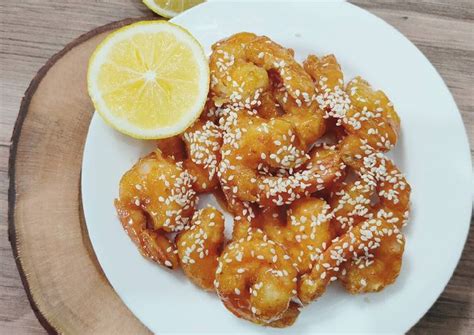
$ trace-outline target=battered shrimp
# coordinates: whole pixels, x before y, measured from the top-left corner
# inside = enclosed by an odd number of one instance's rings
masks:
[[[344,118],[350,106],[350,99],[344,90],[344,80],[341,68],[334,55],[329,55],[319,58],[314,55],[309,55],[303,64],[306,71],[314,81],[316,92],[316,100],[323,111],[325,111],[325,118],[337,118],[339,121]]]
[[[356,172],[358,178],[352,182],[344,184],[332,193],[330,201],[333,209],[333,221],[339,234],[345,233],[364,220],[374,218],[383,220],[399,229],[407,220],[409,208],[410,187],[403,175],[393,163],[381,153],[376,151],[359,138],[354,136],[349,136],[341,144],[344,159]],[[343,270],[338,274],[347,290],[352,293],[373,292],[379,291],[394,281],[400,272],[404,243],[403,238],[391,236],[378,241],[380,246],[371,254],[355,255],[346,263],[342,266]],[[372,204],[374,193],[378,197],[376,205]]]
[[[250,229],[246,237],[234,241],[226,246],[219,260],[219,264],[216,273],[215,285],[217,292],[227,309],[237,316],[253,322],[259,324],[277,327],[290,326],[299,314],[298,305],[291,301],[296,293],[297,271],[292,265],[289,257],[279,245],[272,241],[260,230]]]
[[[216,43],[212,47],[212,51],[209,62],[211,78],[211,97],[217,106],[221,106],[234,100],[244,101],[253,97],[256,91],[266,91],[269,87],[269,78],[266,70],[254,64],[246,59],[245,52],[246,52],[245,45],[256,38],[256,34],[243,32],[232,36]]]
[[[187,277],[197,285],[206,290],[214,290],[214,280],[218,262],[217,259],[221,253],[225,242],[224,231],[224,218],[221,212],[212,207],[208,207],[195,212],[190,227],[178,235],[176,241],[180,263]]]
[[[372,292],[378,292],[388,285],[392,284],[399,275],[401,268],[405,242],[404,238],[398,234],[392,234],[381,239],[377,248],[371,252],[355,257],[342,265],[338,277],[348,292],[354,294]]]
[[[258,117],[249,117],[242,113],[224,135],[221,160],[218,174],[224,193],[243,201],[257,202],[261,205],[271,206],[289,204],[295,200],[310,193],[323,189],[337,180],[342,174],[344,166],[336,149],[320,147],[314,149],[307,156],[295,134],[290,123],[279,119],[265,120]]]
[[[245,55],[248,60],[254,64],[266,70],[278,74],[281,82],[289,96],[293,98],[296,102],[299,98],[298,107],[304,104],[311,105],[314,92],[314,87],[310,77],[304,70],[302,66],[295,61],[294,54],[291,49],[284,48],[271,40],[265,36],[257,36],[245,45]]]
[[[187,154],[187,158],[184,163],[185,168],[196,178],[194,185],[194,189],[200,193],[209,191],[215,188],[219,183],[217,176],[217,170],[221,157],[220,151],[222,143],[222,131],[211,121],[197,120],[191,127],[186,130],[182,136],[186,147]]]
[[[329,97],[324,95],[326,93],[334,93],[339,89],[344,90],[344,77],[341,68],[334,55],[330,54],[320,58],[315,55],[309,55],[303,64],[305,70],[315,82],[316,92],[321,95],[317,97],[319,103],[321,103]]]
[[[376,150],[384,152],[389,150],[397,143],[400,126],[400,119],[386,95],[381,91],[374,91],[368,82],[359,77],[355,78],[348,83],[344,90],[343,76],[340,66],[333,55],[326,56],[320,59],[316,56],[310,55],[304,63],[305,70],[309,73],[315,82],[317,98],[320,108],[326,111],[325,118],[336,118],[339,126],[343,127],[347,133],[355,135],[365,141]]]
[[[311,270],[314,263],[326,247],[330,245],[334,235],[330,220],[331,216],[329,205],[322,199],[316,198],[303,198],[292,203],[287,210],[283,207],[273,208],[266,208],[256,221],[260,222],[259,226],[268,236],[272,240],[282,245],[286,249],[294,267],[297,269],[299,275],[306,273]]]
[[[142,210],[134,209],[118,200],[115,200],[115,206],[121,223],[124,229],[131,239],[137,246],[140,252],[144,257],[152,260],[171,269],[174,269],[178,267],[178,259],[175,250],[174,243],[167,238],[163,231],[156,231],[147,227],[147,218]]]
[[[397,143],[400,126],[400,119],[398,115],[395,111],[391,102],[385,94],[381,91],[374,91],[368,82],[357,76],[347,84],[346,91],[350,98],[351,104],[343,123],[346,130],[349,134],[353,134],[367,142],[374,149],[384,152],[389,150]]]
[[[379,291],[394,281],[400,270],[404,245],[404,240],[399,230],[407,218],[409,206],[410,187],[405,178],[394,164],[381,153],[374,150],[358,137],[350,136],[344,140],[342,147],[343,158],[347,164],[355,170],[359,178],[343,185],[332,194],[330,202],[333,208],[334,222],[342,240],[351,238],[346,247],[353,243],[355,234],[363,227],[369,225],[371,232],[385,229],[390,232],[368,243],[367,248],[362,254],[357,251],[340,257],[335,253],[343,252],[341,246],[333,248],[333,256],[337,256],[340,262],[329,266],[337,268],[332,272],[332,278],[340,278],[348,291],[354,293]],[[302,289],[304,299],[308,299],[307,291],[312,299],[320,295],[324,290],[327,279],[321,278],[316,282],[317,274],[313,273],[311,278]],[[378,203],[372,206],[371,199],[375,191],[378,197]],[[312,289],[308,288],[311,282],[316,283]],[[319,276],[326,276],[323,268]],[[356,249],[366,247],[361,244]]]
[[[174,268],[178,265],[174,244],[166,238],[165,233],[182,231],[188,224],[196,206],[196,194],[192,187],[193,180],[187,171],[170,159],[163,157],[162,152],[158,149],[145,157],[140,159],[130,170],[125,173],[120,182],[119,199],[115,199],[115,206],[122,225],[131,238],[137,245],[142,255],[170,268]]]
[[[182,134],[170,138],[158,140],[157,143],[158,148],[162,151],[164,156],[169,157],[178,162],[182,162],[184,167],[194,178],[193,187],[196,192],[201,193],[209,192],[217,187],[219,183],[216,173],[218,164],[220,160],[220,150],[222,143],[222,132],[218,126],[204,116],[198,120]]]
[[[348,136],[341,144],[342,160],[349,166],[354,169],[361,179],[361,183],[374,187],[378,198],[378,203],[372,209],[374,216],[385,219],[390,223],[394,223],[397,227],[401,227],[407,222],[410,205],[410,198],[411,188],[405,177],[400,171],[394,163],[383,154],[375,150],[364,141],[357,137],[353,136]],[[348,205],[341,199],[343,207]],[[364,195],[368,197],[370,192]]]
[[[295,61],[293,53],[291,49],[287,49],[270,40],[267,36],[259,36],[247,44],[246,49],[246,57],[255,64],[261,66],[269,72],[273,88],[273,93],[285,113],[281,118],[289,122],[294,126],[296,134],[300,140],[307,148],[323,135],[325,128],[322,111],[318,107],[314,100],[315,98],[315,91],[313,83],[310,76],[306,73],[302,66]]]
[[[269,97],[264,93],[269,92],[275,95],[278,91],[278,105],[282,107],[285,114],[279,117],[291,123],[299,139],[306,149],[324,134],[325,127],[322,110],[321,112],[314,101],[315,95],[313,83],[309,75],[304,71],[303,67],[294,60],[294,54],[291,49],[287,49],[277,44],[266,37],[247,33],[241,33],[232,36],[214,45],[210,61],[211,73],[211,93],[218,106],[226,105],[230,108],[238,110],[245,109],[257,112],[258,107],[262,104],[258,97]],[[268,108],[263,111],[268,112]],[[275,111],[271,111],[273,115]]]
[[[360,279],[359,284],[363,286],[367,285],[366,281],[371,277],[364,277],[371,272],[363,273],[358,273],[352,269],[348,271],[344,267],[353,259],[357,259],[363,257],[370,259],[375,257],[375,253],[383,243],[390,249],[394,250],[398,255],[403,251],[404,239],[399,229],[393,224],[381,219],[371,219],[361,223],[350,230],[345,234],[336,239],[326,251],[320,257],[310,273],[303,275],[298,288],[298,296],[301,301],[306,304],[319,297],[325,292],[327,286],[331,281],[335,281],[340,273],[344,273],[343,278],[348,278],[346,282],[351,292],[363,291],[361,288],[354,285],[354,278]],[[373,287],[382,288],[378,285],[385,285],[392,282],[396,277],[400,268],[401,259],[396,259],[391,263],[384,262],[383,257],[381,261],[384,265],[391,268],[390,274],[378,273],[374,281],[378,283]],[[401,246],[395,249],[393,246],[393,240]],[[379,255],[384,254],[383,250]]]
[[[352,227],[368,219],[373,217],[373,212],[371,203],[371,199],[375,191],[375,186],[370,178],[361,178],[359,177],[350,182],[344,182],[337,185],[335,189],[332,190],[329,202],[332,209],[333,218],[332,222],[338,236],[344,234]]]

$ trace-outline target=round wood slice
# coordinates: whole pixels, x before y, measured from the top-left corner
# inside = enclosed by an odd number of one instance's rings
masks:
[[[86,79],[88,59],[98,44],[109,32],[125,25],[148,18],[128,19],[97,28],[75,40],[48,61],[32,81],[23,99],[13,135],[10,155],[9,222],[9,236],[23,284],[28,295],[31,305],[42,325],[51,333],[86,334],[140,334],[149,332],[122,302],[108,282],[102,271],[91,246],[83,217],[80,190],[80,178],[83,148],[91,118],[94,110],[87,92]]]

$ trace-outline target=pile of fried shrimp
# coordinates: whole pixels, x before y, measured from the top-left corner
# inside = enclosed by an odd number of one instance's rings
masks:
[[[310,54],[301,65],[294,58],[294,50],[282,47],[267,37],[243,32],[214,43],[210,57],[210,93],[200,118],[182,134],[159,141],[154,151],[141,159],[122,177],[115,205],[121,224],[143,256],[170,269],[181,268],[186,276],[200,288],[216,293],[227,309],[238,317],[264,326],[283,327],[293,325],[303,306],[323,295],[330,282],[339,281],[350,294],[377,292],[395,281],[400,271],[405,240],[401,230],[408,218],[410,187],[403,174],[385,154],[396,145],[400,130],[400,119],[387,96],[359,76],[347,82],[334,55],[320,57]],[[223,213],[211,206],[197,210],[198,195],[206,193],[220,194],[226,210],[233,215],[232,238],[225,238]]]

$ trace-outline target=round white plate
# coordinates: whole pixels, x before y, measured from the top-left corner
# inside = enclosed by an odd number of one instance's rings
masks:
[[[248,31],[266,35],[283,45],[294,49],[300,61],[310,53],[320,54],[334,53],[343,67],[346,80],[360,74],[375,87],[384,90],[393,102],[402,120],[401,142],[391,154],[412,185],[412,212],[408,227],[404,230],[407,240],[401,273],[396,283],[379,293],[354,296],[348,294],[335,282],[321,299],[304,308],[295,325],[285,330],[268,329],[239,319],[226,310],[216,295],[204,292],[193,285],[179,271],[171,272],[142,258],[118,222],[112,201],[117,196],[120,177],[139,157],[152,149],[154,144],[129,138],[107,127],[97,114],[93,117],[85,147],[82,174],[82,190],[84,210],[89,234],[98,259],[109,281],[131,311],[151,330],[158,333],[270,333],[307,334],[321,332],[406,332],[427,311],[445,287],[459,259],[467,234],[471,212],[471,163],[466,134],[459,113],[451,95],[435,69],[416,47],[387,23],[359,8],[347,3],[284,2],[246,2],[236,3],[210,2],[196,7],[171,20],[189,29],[209,53],[211,43],[237,32]]]

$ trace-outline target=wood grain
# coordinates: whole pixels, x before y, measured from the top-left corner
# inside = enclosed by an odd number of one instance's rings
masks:
[[[131,19],[125,19],[94,29],[71,42],[59,53],[48,60],[31,82],[23,99],[12,137],[9,171],[10,182],[9,197],[9,235],[19,271],[32,307],[41,323],[48,332],[66,333],[117,333],[146,334],[147,330],[126,307],[108,283],[94,255],[83,219],[80,192],[81,155],[93,108],[87,93],[86,76],[88,60],[98,44],[113,30],[136,21]]]
[[[40,334],[45,332],[36,319],[30,307],[18,274],[7,237],[7,191],[8,187],[7,166],[11,132],[17,116],[21,99],[30,81],[42,65],[72,39],[98,26],[127,17],[138,17],[150,13],[139,1],[114,0],[102,1],[63,1],[3,0],[0,4],[0,100],[1,104],[0,133],[0,314],[0,333],[11,334],[23,333]],[[423,1],[354,1],[360,6],[367,9],[393,25],[413,41],[430,60],[440,73],[452,92],[461,112],[471,144],[471,157],[474,149],[474,8],[473,1],[446,1],[427,0]],[[460,262],[444,293],[420,322],[412,329],[411,333],[448,333],[457,334],[472,333],[474,326],[474,231],[473,224]]]

